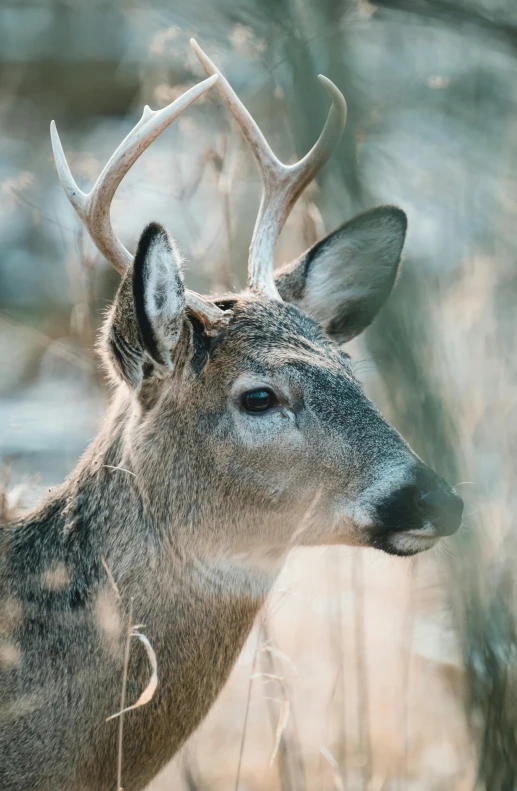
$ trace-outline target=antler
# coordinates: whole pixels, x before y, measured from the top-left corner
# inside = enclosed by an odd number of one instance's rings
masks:
[[[168,106],[158,111],[153,111],[146,105],[141,119],[121,143],[109,160],[90,192],[86,194],[79,189],[73,178],[64,154],[55,123],[51,122],[51,137],[54,157],[59,179],[68,198],[98,249],[121,275],[134,258],[115,235],[111,226],[110,209],[113,198],[121,181],[139,157],[160,134],[194,101],[218,81],[218,75],[213,75],[187,91]],[[211,302],[195,292],[186,290],[186,302],[190,309],[206,324],[216,326],[225,321],[226,314]]]
[[[248,280],[251,291],[279,300],[281,299],[275,284],[273,274],[274,248],[279,235],[295,202],[302,191],[327,161],[342,135],[346,121],[347,109],[344,97],[335,85],[322,74],[318,78],[330,94],[332,104],[323,131],[312,149],[299,161],[292,165],[285,165],[276,157],[254,119],[239,99],[229,83],[200,47],[195,40],[191,38],[191,46],[208,74],[219,76],[217,88],[241,129],[250,146],[260,171],[262,182],[262,199],[250,247],[248,273]]]

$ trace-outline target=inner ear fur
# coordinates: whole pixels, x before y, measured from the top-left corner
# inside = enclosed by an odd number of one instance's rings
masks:
[[[396,280],[407,228],[407,218],[402,210],[393,206],[382,206],[360,214],[317,243],[298,259],[284,266],[276,275],[276,284],[282,299],[297,305],[315,320],[339,343],[350,340],[364,330],[373,320],[389,296]]]
[[[114,372],[132,387],[139,390],[145,374],[149,377],[149,370],[158,375],[173,371],[180,350],[186,354],[191,344],[193,329],[185,309],[185,293],[180,268],[181,260],[173,241],[160,225],[152,222],[142,233],[135,258],[124,274],[105,326],[104,340]]]

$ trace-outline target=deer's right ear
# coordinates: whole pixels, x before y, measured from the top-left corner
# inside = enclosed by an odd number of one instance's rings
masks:
[[[142,381],[145,362],[151,363],[156,370],[173,371],[173,354],[180,337],[184,321],[185,291],[180,269],[181,259],[173,241],[163,227],[153,222],[142,233],[134,261],[124,275],[106,325],[104,337],[110,360],[117,374],[135,389],[139,389]]]

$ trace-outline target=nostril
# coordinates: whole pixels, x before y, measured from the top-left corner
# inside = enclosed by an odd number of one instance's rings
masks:
[[[421,493],[419,489],[416,485],[412,484],[407,485],[402,487],[396,492],[396,496],[399,501],[407,506],[418,506],[421,498]]]
[[[404,531],[410,529],[417,529],[423,526],[423,513],[420,505],[421,489],[416,485],[411,483],[401,486],[393,491],[376,505],[376,510],[379,522],[383,530],[396,531]]]
[[[440,488],[427,493],[422,496],[420,502],[420,507],[442,536],[446,536],[454,534],[458,529],[461,523],[463,508],[463,500],[450,489]]]
[[[425,510],[430,513],[437,512],[441,510],[443,506],[444,498],[442,492],[439,490],[436,490],[423,494],[421,498],[421,503]]]

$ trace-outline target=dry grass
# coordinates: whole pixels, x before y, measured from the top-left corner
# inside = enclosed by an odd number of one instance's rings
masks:
[[[409,789],[466,791],[472,788],[476,764],[464,715],[462,689],[464,680],[459,649],[445,607],[446,594],[436,566],[436,558],[423,556],[418,564],[387,558],[368,550],[295,550],[272,595],[267,610],[268,632],[259,624],[247,644],[222,695],[188,748],[195,753],[200,788],[225,789],[234,786],[238,768],[244,711],[248,710],[239,789],[346,789],[352,791]],[[151,791],[160,791],[174,787],[180,776],[181,756],[150,785]],[[289,701],[289,716],[273,766],[269,760],[274,752],[285,699]],[[258,656],[269,657],[261,666],[270,683],[257,683],[261,677],[253,670],[258,640]],[[251,675],[255,677],[248,708],[247,695]],[[357,567],[362,567],[362,593],[358,587]],[[274,638],[275,652],[266,651]]]

